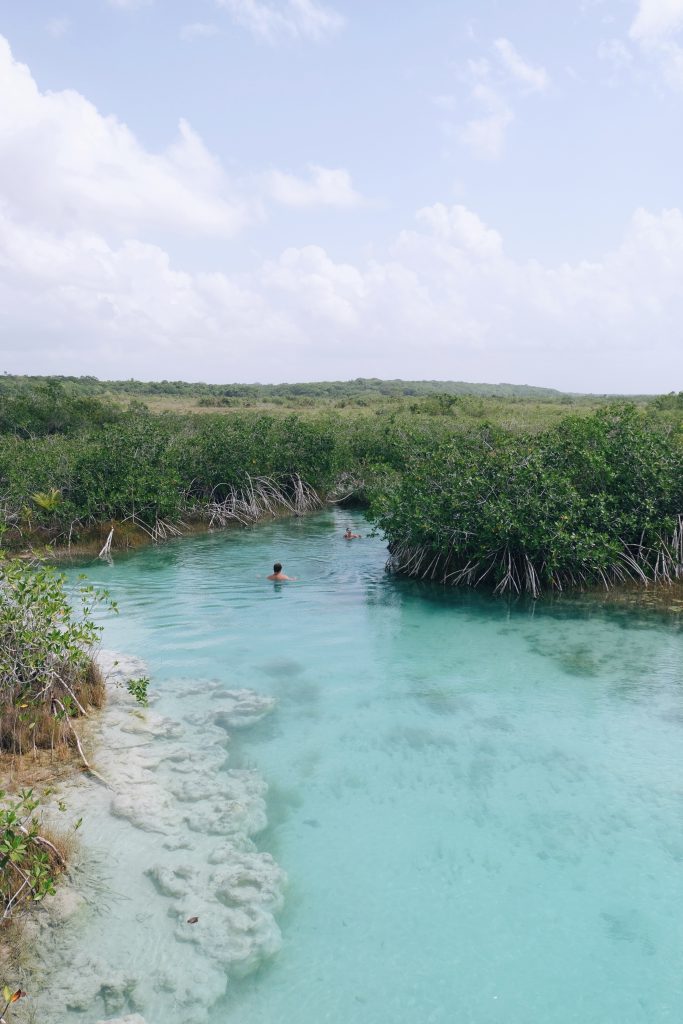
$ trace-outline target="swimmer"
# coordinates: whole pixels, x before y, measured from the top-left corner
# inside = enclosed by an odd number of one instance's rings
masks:
[[[360,539],[362,535],[352,532],[350,525],[346,531],[344,535],[343,535],[345,540]]]
[[[267,577],[268,580],[273,581],[291,581],[297,579],[288,576],[282,572],[282,563],[276,562],[273,567],[273,573]]]

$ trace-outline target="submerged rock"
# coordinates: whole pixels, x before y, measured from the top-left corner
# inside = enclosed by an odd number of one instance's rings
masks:
[[[179,863],[173,868],[158,864],[146,871],[157,891],[172,901],[169,911],[177,921],[175,935],[178,941],[194,944],[204,958],[246,974],[280,949],[281,935],[273,915],[282,908],[285,875],[269,854],[260,852],[248,840],[241,843],[228,843],[213,851],[207,862]]]
[[[260,695],[248,690],[241,690],[237,691],[226,691],[219,697],[224,706],[214,714],[213,719],[216,724],[227,730],[244,728],[255,724],[272,711],[275,705],[275,698]]]

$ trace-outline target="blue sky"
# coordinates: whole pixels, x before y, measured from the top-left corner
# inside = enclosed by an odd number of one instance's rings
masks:
[[[273,381],[373,376],[502,380],[586,391],[663,391],[683,389],[683,175],[683,0],[564,0],[554,3],[315,0],[35,0],[29,5],[0,2],[0,368],[12,372],[94,373],[99,376]]]

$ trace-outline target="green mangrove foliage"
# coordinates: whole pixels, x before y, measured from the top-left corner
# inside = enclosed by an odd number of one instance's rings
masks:
[[[89,430],[94,426],[108,424],[116,421],[122,413],[108,400],[95,397],[77,386],[65,384],[51,377],[30,382],[6,377],[0,379],[0,433],[13,433],[22,438],[40,437],[61,433],[72,433]]]
[[[660,429],[630,406],[609,408],[589,417],[569,416],[556,427],[536,436],[515,435],[485,426],[465,436],[413,448],[404,472],[387,479],[374,495],[371,515],[389,540],[390,566],[400,573],[451,584],[490,585],[497,591],[538,594],[544,589],[600,583],[606,585],[631,580],[642,582],[679,578],[683,573],[683,450],[680,433]]]
[[[138,402],[123,408],[122,396],[220,398],[241,403],[252,386],[98,381],[0,378],[0,522],[8,548],[39,542],[65,544],[98,529],[107,555],[114,527],[114,544],[136,543],[145,532],[155,541],[179,534],[186,522],[250,524],[280,512],[300,514],[330,499],[372,502],[373,514],[390,541],[392,567],[417,576],[537,594],[544,587],[671,578],[679,566],[680,459],[683,412],[679,394],[629,404],[586,407],[572,396],[536,397],[464,394],[459,385],[436,387],[437,382],[406,383],[366,381],[271,388],[270,398],[318,403],[305,412],[152,413]],[[383,404],[348,412],[331,408],[375,395]]]
[[[7,921],[18,908],[30,901],[39,902],[46,896],[54,894],[57,877],[65,865],[65,858],[55,843],[41,833],[41,823],[38,815],[39,801],[29,788],[12,797],[0,790],[0,925]],[[9,1004],[9,994],[4,995]]]
[[[399,468],[409,447],[405,439],[445,433],[447,428],[430,417],[401,419],[370,416],[348,420],[325,412],[309,418],[240,412],[230,415],[151,415],[136,410],[122,415],[117,422],[82,432],[23,438],[14,433],[0,435],[0,517],[7,529],[6,545],[19,546],[36,537],[49,541],[77,538],[79,531],[91,524],[114,521],[135,523],[157,539],[173,532],[173,524],[195,519],[222,525],[229,521],[250,522],[278,510],[299,513],[318,506],[321,498],[363,493],[366,483],[388,468]]]
[[[73,720],[88,713],[88,708],[102,706],[105,693],[103,679],[91,656],[101,631],[91,618],[95,605],[107,598],[102,592],[84,583],[67,597],[64,578],[49,567],[28,565],[20,559],[0,559],[0,750],[20,754],[75,745],[84,759]]]
[[[85,583],[67,598],[63,577],[50,568],[0,558],[0,754],[25,755],[47,749],[58,755],[72,745],[76,747],[85,767],[89,768],[73,721],[104,703],[104,680],[91,657],[100,632],[91,617],[94,608],[106,595]],[[0,790],[0,926],[25,902],[36,901],[54,893],[55,881],[67,862],[63,836],[47,836],[40,819],[39,801],[30,788],[13,795]]]
[[[149,699],[148,690],[150,683],[149,677],[144,676],[128,680],[126,687],[129,693],[141,707],[147,707],[149,703]]]

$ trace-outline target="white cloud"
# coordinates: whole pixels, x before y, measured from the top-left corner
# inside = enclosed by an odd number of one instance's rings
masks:
[[[80,225],[127,235],[149,227],[228,237],[243,227],[253,214],[246,199],[235,197],[223,169],[189,125],[181,120],[177,140],[162,153],[151,153],[142,146],[127,126],[112,116],[105,117],[80,94],[71,90],[41,93],[26,66],[14,61],[7,41],[0,37],[0,94],[12,97],[12,103],[0,104],[0,194],[21,217],[59,229]]]
[[[469,103],[474,112],[472,116],[454,129],[446,124],[446,134],[454,134],[475,158],[485,160],[498,160],[503,153],[508,129],[515,119],[515,112],[512,104],[516,94],[527,94],[546,91],[550,80],[544,68],[532,66],[524,60],[510,41],[501,37],[492,44],[497,58],[495,62],[484,56],[468,59],[463,77],[469,88]]]
[[[175,267],[161,248],[134,240],[112,245],[95,233],[79,230],[59,233],[21,222],[0,211],[0,287],[2,370],[222,380],[339,378],[360,375],[527,381],[583,390],[669,390],[683,369],[678,327],[683,319],[683,214],[678,210],[635,213],[621,244],[598,261],[552,267],[508,258],[500,235],[464,206],[436,205],[419,210],[414,226],[401,232],[383,257],[358,264],[336,261],[320,245],[292,248],[248,274],[189,273]]]
[[[344,19],[339,13],[330,7],[325,6],[316,0],[279,0],[279,2],[267,2],[267,0],[216,0],[218,6],[225,8],[237,23],[251,31],[255,36],[272,43],[284,38],[319,41],[340,31],[345,24]]]
[[[502,38],[495,41],[494,46],[504,67],[511,76],[532,91],[545,91],[549,83],[549,78],[545,69],[541,67],[535,67],[524,61],[524,60],[509,40]]]
[[[459,204],[449,207],[440,202],[432,206],[423,208],[416,213],[416,221],[426,232],[431,237],[445,242],[459,251],[465,251],[472,257],[492,258],[502,256],[503,250],[502,239],[498,232],[487,227],[476,214],[464,206]]]
[[[683,0],[639,0],[638,11],[630,29],[630,36],[639,41],[655,41],[672,34],[683,28]]]
[[[179,34],[180,38],[187,41],[199,38],[208,38],[213,37],[219,34],[219,30],[217,26],[211,23],[197,22],[182,25]]]
[[[7,42],[0,35],[0,95],[12,96],[12,103],[0,104],[0,200],[17,220],[57,231],[87,230],[115,240],[129,237],[166,238],[173,235],[232,237],[249,223],[263,218],[263,199],[293,207],[335,206],[349,209],[363,202],[347,170],[310,165],[308,176],[300,177],[275,169],[235,184],[189,124],[181,119],[176,139],[159,154],[148,151],[126,125],[113,116],[104,116],[86,99],[76,91],[40,92],[27,67],[14,60]],[[195,24],[191,36],[201,35]]]
[[[677,91],[683,90],[683,47],[672,38],[683,28],[683,0],[640,0],[638,10],[629,32],[630,37],[639,45],[643,58],[653,64],[658,73],[667,85]]]
[[[7,44],[0,39],[0,94],[13,99],[0,107],[0,369],[21,372],[94,373],[100,376],[228,380],[337,378],[362,375],[527,381],[585,390],[669,390],[683,370],[680,325],[683,320],[683,215],[680,210],[635,213],[622,242],[598,261],[552,266],[509,258],[500,235],[464,205],[425,206],[387,249],[370,259],[340,262],[320,245],[290,248],[247,273],[194,272],[175,262],[157,240],[176,233],[230,236],[254,214],[254,198],[236,197],[223,169],[188,125],[181,123],[178,139],[160,154],[150,153],[118,119],[104,116],[76,91],[40,93],[27,68],[13,60]],[[312,165],[304,178],[274,170],[250,187],[296,209],[323,203],[352,207],[361,200],[347,171]],[[497,153],[512,113],[492,84],[490,66],[481,64],[468,83],[484,113],[471,141],[484,152]]]
[[[482,109],[482,114],[467,121],[461,129],[459,135],[462,142],[476,158],[487,160],[496,160],[502,155],[507,129],[514,119],[514,113],[505,99],[491,86],[478,82],[472,89],[471,98]]]
[[[351,207],[359,205],[363,201],[361,196],[353,187],[349,172],[344,169],[330,169],[315,165],[310,165],[310,179],[304,179],[275,169],[264,176],[264,181],[266,194],[275,201],[287,206],[298,207],[307,207],[323,205],[342,207]]]

